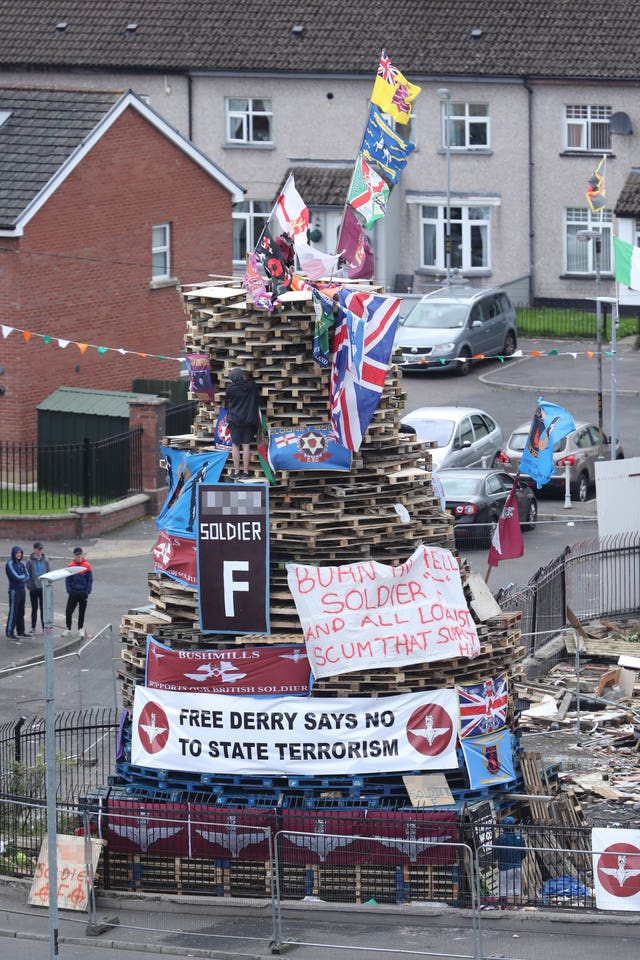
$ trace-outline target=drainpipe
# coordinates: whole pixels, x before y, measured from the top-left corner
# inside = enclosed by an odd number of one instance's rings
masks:
[[[193,120],[192,97],[193,90],[192,75],[190,71],[187,75],[188,85],[188,139],[193,143]]]
[[[532,123],[533,101],[533,91],[525,78],[524,85],[528,95],[527,121],[528,125],[528,209],[529,231],[529,257],[530,263],[529,286],[529,303],[532,304],[535,288],[535,235],[533,219],[533,169],[534,165],[533,156],[533,127]]]

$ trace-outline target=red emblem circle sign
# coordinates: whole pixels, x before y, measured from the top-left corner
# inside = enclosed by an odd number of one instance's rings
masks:
[[[147,753],[152,754],[160,752],[166,745],[169,735],[169,721],[162,707],[151,701],[146,704],[142,710],[138,722],[138,734],[141,745]]]
[[[640,850],[631,844],[619,842],[607,848],[599,858],[597,868],[598,878],[603,888],[612,896],[620,898],[632,897],[640,893]]]
[[[452,721],[448,713],[438,704],[428,703],[416,709],[410,717],[406,727],[407,739],[417,752],[429,757],[437,756],[448,748],[451,738],[453,727]]]

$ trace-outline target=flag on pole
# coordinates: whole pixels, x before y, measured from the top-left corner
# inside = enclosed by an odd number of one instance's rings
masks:
[[[398,320],[400,299],[352,291],[342,288],[339,293],[339,311],[334,336],[334,353],[331,377],[330,396],[331,418],[334,431],[339,443],[351,451],[359,450],[364,434],[377,407],[384,384]]]
[[[406,124],[410,119],[413,101],[421,91],[421,87],[410,83],[398,69],[394,67],[384,51],[382,52],[371,98],[371,102],[379,106],[384,113],[388,114],[399,123]]]
[[[524,552],[523,539],[520,524],[516,494],[518,475],[516,475],[512,488],[505,502],[494,532],[488,556],[488,564],[495,567],[502,561],[521,557]]]
[[[376,221],[384,216],[390,191],[386,181],[376,173],[363,156],[359,153],[356,163],[347,199],[347,203],[362,217],[366,228],[370,229]]]
[[[292,279],[291,274],[285,262],[279,247],[269,230],[265,228],[255,251],[257,259],[261,262],[264,269],[272,281],[272,300],[291,287]]]
[[[588,181],[586,196],[591,212],[598,212],[606,206],[604,174],[604,168],[606,157],[603,156]]]
[[[295,249],[301,268],[307,276],[309,280],[315,281],[330,276],[336,268],[338,263],[338,256],[325,253],[311,246],[305,241],[298,240],[295,245]]]
[[[306,240],[307,231],[309,226],[309,214],[308,209],[297,190],[295,186],[294,175],[291,173],[277,199],[274,211],[274,215],[281,227],[281,231],[289,235],[296,243],[299,239]]]
[[[350,279],[371,279],[374,274],[374,256],[369,241],[351,207],[347,204],[337,245],[337,249],[341,257],[350,263],[348,275]]]
[[[554,473],[553,446],[574,430],[576,426],[573,416],[562,408],[551,402],[546,402],[540,396],[533,418],[530,431],[521,460],[519,469],[521,473],[530,475],[536,482],[538,488],[542,487]]]
[[[616,237],[614,241],[615,275],[616,281],[634,290],[640,291],[640,247],[634,245]]]
[[[324,368],[328,367],[330,362],[329,349],[329,332],[333,325],[334,320],[333,309],[333,301],[316,290],[312,288],[312,300],[315,316],[313,347],[313,357],[320,366]]]
[[[372,104],[361,146],[361,152],[368,161],[372,163],[393,183],[397,182],[400,174],[406,165],[410,154],[415,148],[415,144],[405,140],[387,124],[378,108]]]

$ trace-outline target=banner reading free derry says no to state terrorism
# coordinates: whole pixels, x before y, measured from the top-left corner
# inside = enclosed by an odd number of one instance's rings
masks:
[[[319,678],[357,671],[461,657],[473,658],[479,654],[480,646],[475,625],[465,601],[458,562],[450,551],[440,547],[420,545],[408,560],[395,567],[371,560],[339,566],[310,566],[287,563],[288,581],[303,629],[308,656],[314,675]]]

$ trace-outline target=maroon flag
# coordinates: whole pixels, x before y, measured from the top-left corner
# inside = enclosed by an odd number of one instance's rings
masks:
[[[488,565],[497,566],[500,561],[522,557],[524,551],[516,495],[516,489],[519,477],[516,475],[512,488],[505,502],[494,533],[488,556]]]
[[[368,239],[351,207],[347,204],[337,246],[337,250],[341,257],[349,262],[348,275],[350,279],[371,279],[374,274],[374,255]]]

